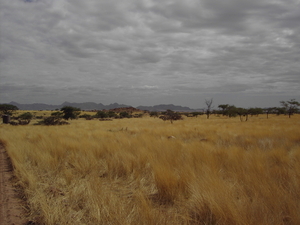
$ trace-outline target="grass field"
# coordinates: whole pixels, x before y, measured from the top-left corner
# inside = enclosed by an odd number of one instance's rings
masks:
[[[136,224],[208,224],[267,225],[300,224],[300,115],[296,115],[289,119],[287,116],[262,116],[250,117],[248,122],[240,122],[239,118],[212,117],[208,120],[203,116],[176,121],[172,124],[156,118],[121,119],[112,121],[85,120],[81,119],[70,121],[71,125],[59,126],[36,126],[32,125],[22,126],[0,125],[0,138],[12,160],[18,185],[22,187],[28,202],[30,220],[43,224]]]

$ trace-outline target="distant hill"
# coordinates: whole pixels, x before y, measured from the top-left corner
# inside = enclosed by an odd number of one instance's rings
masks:
[[[161,105],[147,106],[138,106],[137,108],[141,110],[156,111],[165,111],[169,109],[170,110],[174,111],[187,112],[191,112],[196,110],[194,109],[192,109],[188,107],[177,106],[172,104],[159,104]]]
[[[98,104],[93,102],[77,103],[75,103],[65,102],[59,105],[51,105],[40,103],[26,104],[22,104],[15,102],[11,102],[7,104],[11,104],[16,106],[21,110],[53,110],[60,109],[65,106],[70,106],[79,108],[83,110],[98,110],[119,108],[126,107],[131,107],[128,105],[120,104],[116,103],[107,105],[104,105],[101,103]]]
[[[59,105],[51,105],[40,103],[26,104],[22,104],[15,102],[9,102],[11,103],[7,103],[9,104],[17,106],[20,110],[54,110],[60,107]]]
[[[87,102],[81,103],[77,103],[65,102],[59,105],[55,105],[39,103],[27,104],[22,104],[15,102],[11,102],[7,104],[11,104],[16,106],[21,110],[55,110],[60,109],[65,106],[70,106],[79,108],[82,110],[107,110],[120,108],[124,108],[133,107],[129,105],[120,104],[116,103],[105,105],[101,103]],[[171,104],[159,104],[161,105],[147,106],[139,106],[136,108],[140,110],[155,111],[165,111],[169,109],[175,111],[185,112],[202,111],[202,109],[192,109],[188,107],[178,106]]]
[[[109,109],[109,111],[112,111],[116,113],[125,112],[131,113],[136,112],[142,112],[144,111],[133,107],[123,107],[121,108],[117,108]]]

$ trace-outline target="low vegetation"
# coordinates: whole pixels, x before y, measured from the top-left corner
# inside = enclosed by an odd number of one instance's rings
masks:
[[[213,116],[208,121],[205,114],[197,117],[186,117],[171,124],[154,117],[145,116],[141,118],[119,119],[108,122],[80,119],[70,121],[70,126],[20,126],[0,125],[0,138],[11,158],[17,179],[16,185],[23,188],[28,203],[29,219],[39,224],[179,224],[236,224],[241,225],[300,224],[300,129],[300,115],[295,115],[289,119],[285,116],[270,115],[268,120],[264,114],[252,117],[245,123],[241,123],[238,117]]]

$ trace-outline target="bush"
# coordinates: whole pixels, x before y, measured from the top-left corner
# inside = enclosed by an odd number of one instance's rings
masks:
[[[95,116],[97,118],[107,118],[108,116],[108,114],[106,112],[102,111],[98,111]]]
[[[27,112],[22,114],[18,117],[19,125],[25,125],[29,124],[31,120],[33,117],[33,115],[29,112]]]
[[[131,117],[138,118],[142,118],[144,114],[140,113],[141,114],[135,114]]]
[[[113,118],[118,116],[117,115],[114,111],[108,111],[108,113],[107,113],[109,118]]]
[[[59,111],[51,113],[51,116],[59,118],[62,118],[63,114],[63,112],[60,112]]]
[[[131,118],[131,116],[128,112],[124,111],[122,112],[120,112],[120,118]]]
[[[45,125],[58,125],[61,120],[61,118],[53,116],[49,117],[43,118],[45,119],[41,122]]]
[[[53,125],[65,125],[69,124],[69,123],[61,119],[63,118],[60,117],[51,116],[49,117],[44,118],[41,122],[40,120],[37,124],[34,125],[48,125],[46,126]]]
[[[19,119],[26,120],[30,120],[34,117],[33,116],[30,112],[28,112],[21,114],[19,117]]]
[[[158,117],[159,115],[160,114],[156,111],[152,111],[152,113],[151,111],[149,115],[151,116],[149,117]]]
[[[82,114],[84,115],[80,115],[79,118],[85,118],[87,120],[92,120],[93,118],[93,116],[88,114]]]

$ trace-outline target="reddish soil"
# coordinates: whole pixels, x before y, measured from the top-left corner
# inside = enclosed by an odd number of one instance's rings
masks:
[[[4,148],[0,142],[0,225],[19,225],[30,224],[25,218],[25,212],[24,208],[25,204],[24,200],[22,200],[20,196],[20,192],[13,186],[13,178],[14,180],[13,172],[13,168],[10,160]]]

